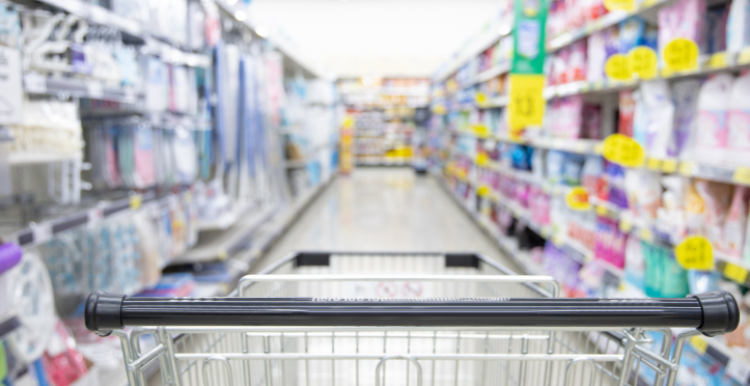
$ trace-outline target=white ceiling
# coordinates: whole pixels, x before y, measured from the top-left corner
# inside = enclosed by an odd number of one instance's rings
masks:
[[[249,14],[254,24],[275,31],[280,31],[310,56],[318,57],[323,65],[340,78],[367,76],[402,76],[429,77],[435,72],[440,64],[449,58],[473,35],[480,31],[498,12],[500,0],[276,0],[253,0],[250,5]]]

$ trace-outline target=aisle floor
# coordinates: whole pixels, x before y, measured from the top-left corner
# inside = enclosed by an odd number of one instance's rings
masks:
[[[447,251],[480,252],[519,273],[518,267],[504,255],[493,241],[483,233],[432,177],[417,176],[411,168],[395,168],[391,167],[375,168],[358,168],[350,175],[341,175],[320,195],[268,252],[254,266],[250,273],[256,273],[292,252],[301,250],[366,251]]]

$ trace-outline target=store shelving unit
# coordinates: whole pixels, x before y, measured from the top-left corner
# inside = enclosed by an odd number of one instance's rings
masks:
[[[601,279],[608,289],[627,288],[629,295],[636,292],[626,277],[627,265],[623,270],[596,256],[593,250],[567,234],[569,222],[540,224],[531,213],[540,208],[522,206],[517,197],[507,197],[493,187],[498,176],[510,186],[516,183],[548,197],[547,205],[565,203],[565,199],[574,187],[561,184],[553,184],[531,172],[515,168],[492,159],[505,159],[509,154],[496,157],[498,150],[505,151],[514,145],[523,145],[537,150],[553,150],[582,155],[588,159],[594,156],[603,156],[604,141],[597,139],[554,138],[547,127],[529,127],[518,139],[499,134],[507,130],[499,119],[505,119],[503,108],[508,106],[507,87],[502,91],[507,94],[492,94],[486,92],[496,90],[490,80],[502,83],[510,68],[500,65],[471,74],[467,72],[485,65],[489,49],[496,41],[477,38],[466,47],[476,47],[469,54],[455,57],[433,77],[432,109],[436,117],[433,121],[434,150],[435,158],[433,173],[447,191],[487,235],[528,274],[542,274],[542,267],[532,261],[530,254],[519,249],[517,239],[500,233],[501,221],[493,216],[510,213],[521,224],[564,252],[567,257],[585,267],[594,262],[606,271]],[[736,52],[723,51],[699,56],[697,68],[689,71],[667,71],[659,59],[656,75],[650,79],[578,81],[548,86],[544,89],[544,98],[551,104],[564,97],[583,96],[585,103],[601,104],[603,120],[612,118],[617,111],[617,98],[620,91],[637,89],[647,82],[662,81],[672,82],[727,72],[736,74],[750,68],[750,46]],[[654,157],[646,151],[646,157],[642,166],[625,170],[641,169],[663,175],[674,175],[742,186],[750,186],[750,166],[739,159],[711,162],[686,157]],[[614,223],[621,235],[672,251],[680,241],[655,220],[645,220],[607,201],[589,197],[589,208],[581,212],[581,227],[601,224],[598,219],[606,219],[605,224]],[[674,4],[676,0],[651,0],[636,4],[631,12],[612,12],[555,36],[547,35],[546,50],[548,55],[554,55],[576,43],[635,16],[653,25],[661,8]],[[742,384],[750,383],[750,374],[745,369],[750,368],[750,361],[718,339],[697,338],[690,342],[696,351],[724,368],[727,374]],[[727,282],[750,288],[750,264],[740,256],[731,256],[713,248],[714,270]],[[611,122],[600,123],[598,139],[617,131],[617,120],[612,126]],[[708,6],[715,6],[718,2],[709,2]]]

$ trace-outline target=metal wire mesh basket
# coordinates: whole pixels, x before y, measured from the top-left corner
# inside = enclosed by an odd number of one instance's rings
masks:
[[[151,299],[92,294],[86,306],[86,327],[101,334],[113,333],[120,337],[130,386],[155,384],[146,378],[146,369],[158,366],[162,385],[501,385],[674,385],[684,340],[695,334],[715,335],[736,329],[739,311],[732,296],[721,291],[685,299],[559,299],[557,282],[546,276],[519,276],[482,255],[464,253],[360,253],[307,252],[293,254],[259,275],[243,277],[231,297],[210,299]],[[670,327],[687,327],[695,329],[674,338]],[[152,337],[151,348],[144,345]],[[126,333],[122,328],[137,327]]]

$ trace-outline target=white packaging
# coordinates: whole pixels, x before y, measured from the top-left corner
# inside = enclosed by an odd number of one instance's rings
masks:
[[[720,73],[706,81],[701,88],[698,99],[698,113],[697,132],[695,146],[695,158],[699,161],[704,162],[717,163],[725,161],[728,136],[727,118],[731,99],[730,91],[735,78],[730,74]]]

